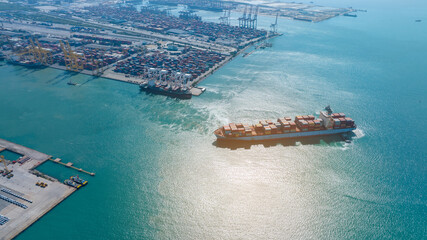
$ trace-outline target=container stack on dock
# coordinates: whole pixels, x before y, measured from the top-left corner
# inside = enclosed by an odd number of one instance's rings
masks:
[[[135,53],[137,50],[133,48],[122,47],[100,48],[95,44],[90,44],[90,45],[78,48],[73,51],[82,58],[78,61],[82,61],[84,69],[89,70],[94,70],[98,68],[107,66],[127,57],[131,54]],[[54,63],[57,63],[62,66],[65,66],[65,60],[64,55],[65,54],[61,53],[54,56]]]
[[[92,36],[77,34],[73,34],[72,37],[75,38],[84,39],[86,43],[93,43],[103,45],[113,46],[132,45],[132,42],[127,40],[110,38],[96,36]]]
[[[173,75],[178,72],[191,75],[191,80],[196,78],[217,64],[225,59],[225,55],[211,51],[207,51],[198,49],[189,48],[185,50],[185,54],[176,57],[171,55],[164,51],[155,50],[148,53],[140,53],[133,57],[117,63],[114,71],[119,73],[128,74],[134,76],[139,76],[143,78],[150,78],[148,69],[153,68],[167,71],[166,75],[169,76]]]
[[[221,40],[222,43],[232,46],[236,46],[240,43],[267,35],[267,31],[248,28],[243,28],[210,22],[206,22],[196,19],[182,19],[176,16],[171,15],[166,11],[150,8],[141,8],[140,13],[134,7],[122,7],[118,8],[109,6],[103,6],[101,5],[84,8],[88,11],[75,13],[77,16],[85,18],[95,18],[101,21],[107,21],[111,23],[117,23],[119,21],[131,23],[134,28],[167,34],[190,34],[196,37],[208,37],[210,41]]]

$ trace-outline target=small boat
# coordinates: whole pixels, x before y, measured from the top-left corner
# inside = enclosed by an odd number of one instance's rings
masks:
[[[70,78],[69,82],[67,82],[68,85],[72,85],[73,86],[77,85],[77,83],[72,82]]]
[[[66,179],[64,182],[64,184],[68,185],[77,189],[78,189],[82,186],[81,185],[76,183],[73,181],[69,179]]]
[[[83,186],[87,184],[89,182],[85,180],[78,177],[80,176],[77,175],[75,176],[70,177],[70,179],[74,181],[75,183],[80,184]]]
[[[357,17],[357,15],[355,14],[346,13],[344,14],[343,15],[343,16],[352,17]]]

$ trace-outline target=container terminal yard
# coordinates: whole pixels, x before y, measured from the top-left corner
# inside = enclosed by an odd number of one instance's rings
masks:
[[[63,183],[55,179],[36,170],[37,167],[49,160],[60,164],[60,159],[53,160],[51,156],[23,146],[13,143],[0,138],[1,171],[0,182],[0,231],[1,239],[10,239],[16,236],[70,195],[82,185],[76,182],[83,182],[79,179],[73,178],[75,181],[68,179]],[[94,176],[94,174],[79,168],[74,169]],[[72,163],[66,163],[66,167],[72,167]]]
[[[277,31],[277,13],[276,21],[272,23],[270,31],[257,28],[257,17],[267,6],[255,6],[240,2],[212,1],[199,1],[195,6],[193,1],[151,1],[155,4],[136,5],[117,3],[96,3],[81,1],[67,5],[52,3],[29,4],[22,2],[12,3],[0,3],[0,51],[8,63],[34,68],[51,67],[125,82],[139,85],[141,90],[158,94],[187,99],[194,95],[199,96],[205,89],[196,86],[201,81],[249,47],[258,44],[255,49],[271,46],[267,39],[280,35]],[[224,16],[220,17],[220,23],[202,21],[195,11],[187,8],[199,8],[204,6],[209,10],[216,11],[212,7],[224,9]],[[158,4],[174,5],[172,4],[188,4],[186,10],[180,11],[179,16],[171,14],[168,9],[158,7]],[[230,9],[243,12],[236,25],[230,23]],[[339,10],[337,14],[350,12],[351,9]],[[69,81],[69,85],[80,84]]]
[[[312,2],[308,4],[293,2],[263,1],[265,0],[256,1],[257,6],[253,6],[252,2],[247,0],[222,1],[218,0],[150,0],[150,3],[162,5],[176,6],[180,4],[185,4],[191,9],[197,9],[211,11],[221,12],[225,10],[232,10],[238,12],[246,13],[246,15],[257,13],[263,15],[277,16],[284,18],[295,20],[313,22],[320,22],[337,16],[344,15],[356,16],[351,12],[360,11],[352,8],[335,8],[316,5]]]

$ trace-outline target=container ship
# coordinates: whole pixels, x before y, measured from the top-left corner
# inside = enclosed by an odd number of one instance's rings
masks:
[[[155,84],[150,81],[151,82],[146,82],[141,84],[140,87],[141,91],[149,92],[151,93],[169,96],[172,97],[182,99],[191,99],[192,95],[190,91],[187,87],[179,86],[173,86],[167,85]]]
[[[20,60],[12,58],[7,58],[6,61],[11,64],[16,65],[24,66],[30,68],[42,68],[47,67],[42,64],[38,62],[30,60]]]
[[[269,120],[262,120],[258,123],[253,125],[238,123],[231,123],[215,130],[214,133],[218,140],[249,141],[272,140],[276,140],[290,138],[300,138],[304,137],[328,135],[340,134],[350,132],[356,129],[356,126],[354,120],[348,117],[343,113],[333,113],[330,107],[328,105],[325,110],[320,112],[319,118],[316,119],[313,115],[296,116],[293,122],[290,117],[278,118],[276,123]]]

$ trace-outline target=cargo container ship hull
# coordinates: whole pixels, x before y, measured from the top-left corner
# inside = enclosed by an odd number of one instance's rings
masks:
[[[296,116],[294,121],[289,117],[278,118],[276,123],[270,120],[262,120],[258,123],[253,125],[238,123],[231,123],[215,130],[214,133],[218,140],[223,141],[253,141],[276,140],[292,138],[299,138],[320,136],[341,134],[351,132],[357,128],[353,119],[346,117],[344,113],[333,113],[330,107],[328,105],[325,110],[320,112],[319,119],[312,115]]]
[[[140,90],[143,91],[150,93],[168,96],[171,97],[181,99],[191,99],[192,95],[190,92],[177,92],[164,90],[160,88],[156,87],[154,87],[140,86]]]
[[[219,134],[215,133],[216,136],[219,141],[261,141],[276,140],[294,138],[312,137],[319,136],[333,135],[351,132],[352,131],[356,129],[357,128],[348,128],[344,129],[330,129],[314,131],[302,132],[296,132],[279,134],[265,135],[258,136],[240,137],[226,137]]]
[[[25,62],[9,59],[7,59],[7,62],[10,64],[22,66],[29,68],[45,68],[46,66],[39,63],[31,62]]]

